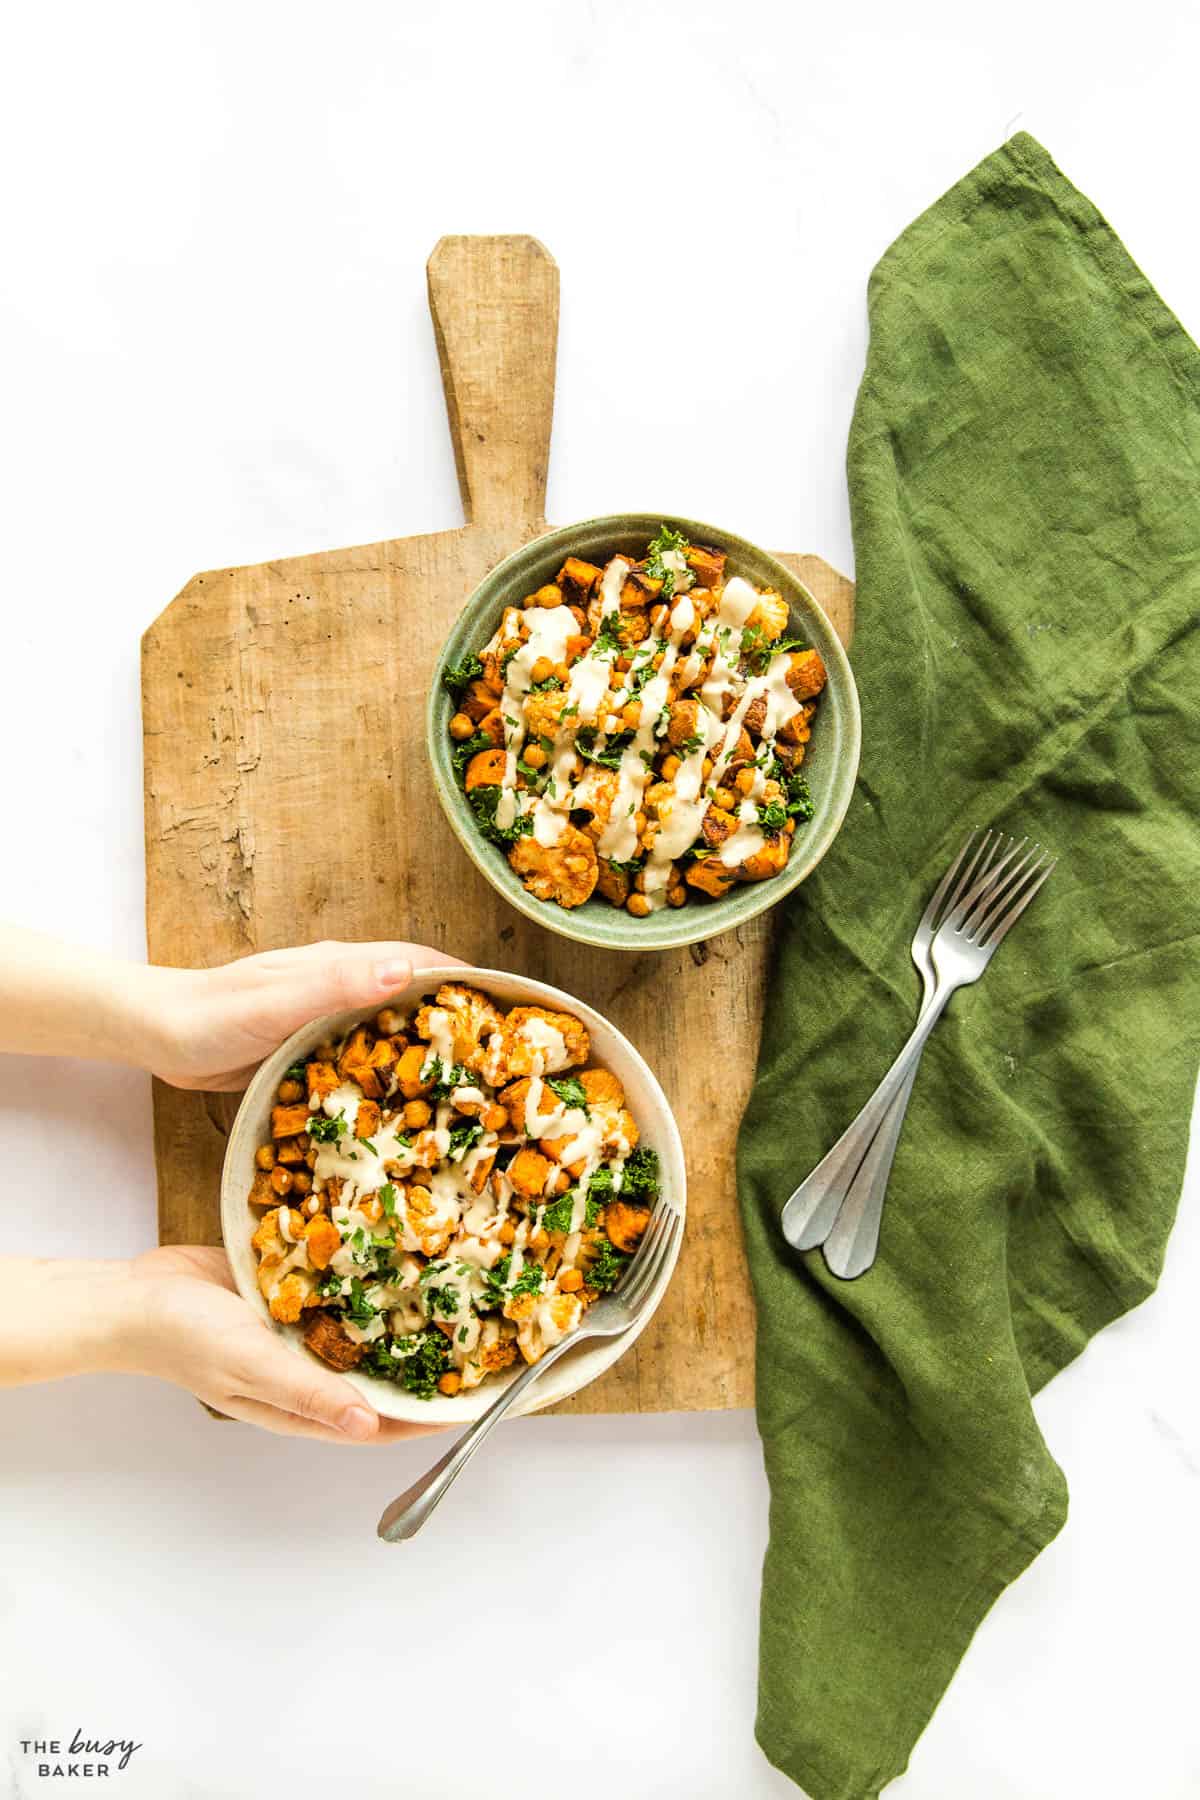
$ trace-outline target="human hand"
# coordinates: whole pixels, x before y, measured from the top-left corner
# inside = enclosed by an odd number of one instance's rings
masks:
[[[259,1319],[235,1290],[226,1255],[217,1248],[171,1246],[150,1250],[129,1264],[133,1285],[132,1320],[114,1366],[162,1378],[186,1389],[223,1415],[284,1435],[297,1435],[338,1443],[389,1443],[440,1428],[380,1418],[351,1383],[310,1356],[299,1356]]]
[[[254,955],[208,970],[155,969],[151,1005],[152,1018],[147,1055],[152,1072],[176,1087],[228,1091],[244,1086],[254,1068],[297,1027],[324,1014],[383,1004],[409,981],[414,966],[462,966],[458,960],[426,946],[402,942],[346,943],[330,941]]]

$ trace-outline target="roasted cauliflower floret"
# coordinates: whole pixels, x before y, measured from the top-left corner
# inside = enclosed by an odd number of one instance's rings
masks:
[[[746,628],[758,630],[766,640],[774,642],[783,636],[789,621],[788,605],[781,594],[769,589],[761,592],[757,601],[745,621]]]
[[[538,843],[533,835],[522,836],[509,852],[508,861],[528,891],[544,901],[554,900],[566,908],[574,908],[584,903],[594,891],[598,876],[596,851],[591,838],[574,826],[568,825],[557,843],[547,846]]]
[[[539,1299],[529,1296],[535,1303],[528,1314],[522,1317],[518,1325],[517,1340],[521,1353],[527,1363],[536,1362],[545,1351],[556,1344],[576,1326],[583,1312],[583,1303],[577,1294],[557,1292]]]
[[[524,709],[527,732],[530,739],[544,738],[554,739],[564,724],[564,712],[570,700],[569,694],[563,689],[551,689],[541,692],[530,692],[526,697]],[[566,723],[570,723],[576,715],[569,715]]]
[[[454,1061],[477,1073],[482,1069],[489,1039],[504,1028],[504,1016],[483,993],[462,984],[447,981],[438,989],[433,1006],[425,1005],[420,1008],[415,1018],[415,1029],[424,1040],[431,1040],[448,1028],[452,1035]]]

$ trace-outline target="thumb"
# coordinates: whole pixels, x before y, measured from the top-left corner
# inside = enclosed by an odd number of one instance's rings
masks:
[[[286,986],[277,993],[277,1002],[297,1025],[324,1014],[382,1004],[390,995],[407,986],[414,968],[406,946],[392,942],[354,944],[329,942],[311,946],[289,971]]]
[[[302,1358],[271,1333],[263,1330],[249,1362],[243,1366],[236,1389],[243,1397],[262,1402],[286,1413],[335,1429],[353,1440],[365,1441],[377,1435],[380,1418],[350,1383],[309,1357]]]

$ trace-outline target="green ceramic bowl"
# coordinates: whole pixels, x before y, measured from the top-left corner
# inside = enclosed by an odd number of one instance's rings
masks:
[[[556,530],[529,543],[495,566],[466,602],[441,652],[427,704],[427,743],[437,794],[452,829],[474,863],[514,908],[546,928],[569,938],[611,949],[638,951],[675,947],[710,938],[747,921],[777,903],[809,875],[823,857],[840,828],[852,794],[860,755],[860,714],[856,688],[846,654],[825,613],[802,583],[779,561],[742,538],[712,525],[668,515],[645,513],[601,517]],[[771,880],[741,885],[718,901],[696,896],[680,909],[664,908],[641,920],[597,897],[572,910],[534,899],[509,866],[502,851],[483,840],[453,769],[449,721],[455,709],[442,683],[442,671],[480,648],[494,632],[506,604],[520,605],[526,594],[553,580],[568,554],[603,565],[616,552],[639,557],[664,522],[682,531],[688,540],[727,551],[727,572],[782,593],[790,607],[790,635],[801,636],[820,652],[828,673],[804,767],[816,806],[812,820],[798,828],[786,869]]]

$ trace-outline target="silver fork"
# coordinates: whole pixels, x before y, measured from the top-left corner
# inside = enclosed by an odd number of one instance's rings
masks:
[[[862,1275],[873,1263],[877,1253],[883,1206],[892,1165],[917,1072],[914,1066],[887,1113],[861,1164],[851,1179],[846,1195],[822,1249],[826,1264],[837,1277],[848,1280]],[[1007,850],[1010,854],[1025,843],[988,830],[980,835],[972,832],[930,899],[912,940],[911,955],[923,984],[919,1018],[923,1016],[933,997],[935,982],[931,953],[932,939],[943,918],[963,899],[973,883],[984,875]]]
[[[658,1278],[670,1258],[682,1227],[682,1216],[661,1196],[652,1212],[641,1241],[618,1287],[588,1308],[578,1327],[515,1377],[442,1459],[384,1510],[377,1527],[378,1536],[389,1543],[413,1537],[423,1525],[489,1432],[509,1408],[559,1357],[590,1338],[619,1336],[637,1323],[648,1305]]]
[[[1014,864],[1012,850],[991,866],[948,914],[932,938],[930,953],[935,979],[934,995],[887,1075],[836,1144],[788,1200],[781,1213],[784,1236],[796,1249],[812,1249],[827,1237],[851,1183],[891,1105],[913,1071],[927,1039],[954,991],[979,979],[1000,942],[1052,871],[1056,861],[1036,846]]]

